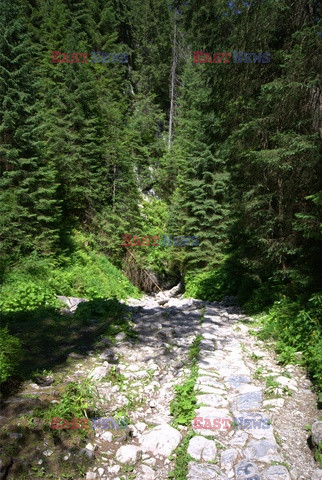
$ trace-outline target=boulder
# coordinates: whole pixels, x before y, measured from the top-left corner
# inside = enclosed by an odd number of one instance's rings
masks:
[[[138,447],[134,445],[123,445],[117,450],[116,455],[116,460],[121,463],[123,464],[134,465],[137,463],[141,456],[141,449]]]
[[[154,455],[158,455],[162,456],[167,457],[175,450],[181,441],[182,437],[179,431],[167,424],[163,424],[156,427],[148,433],[142,436],[141,443],[142,450],[145,452],[150,452]]]
[[[196,436],[190,439],[188,448],[187,453],[196,460],[212,461],[215,460],[217,452],[216,443],[213,441],[206,438],[202,436]]]
[[[316,421],[312,426],[312,443],[315,445],[313,446],[318,446],[319,444],[322,440],[322,421]]]

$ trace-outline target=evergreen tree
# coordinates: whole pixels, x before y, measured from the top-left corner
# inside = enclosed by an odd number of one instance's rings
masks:
[[[258,2],[251,4],[244,2],[227,3],[223,1],[216,2],[216,8],[210,8],[210,2],[205,2],[202,9],[197,9],[194,1],[188,4],[186,14],[186,24],[196,49],[211,53],[218,51],[270,52],[272,61],[268,64],[234,64],[231,59],[231,65],[217,64],[195,65],[196,68],[207,68],[208,84],[211,92],[209,104],[218,118],[208,138],[215,146],[215,156],[222,151],[231,175],[232,189],[230,193],[232,210],[235,220],[231,235],[237,278],[244,278],[243,290],[250,295],[253,286],[259,286],[271,279],[271,287],[275,283],[302,287],[312,285],[311,279],[304,272],[307,268],[303,262],[306,243],[296,227],[297,218],[312,208],[308,195],[314,195],[320,188],[318,184],[319,173],[316,128],[316,109],[312,108],[312,96],[317,87],[317,55],[318,48],[317,25],[317,6],[313,1],[309,6],[303,1],[296,3],[297,16],[290,16],[294,3],[286,0],[282,2]],[[274,297],[274,287],[270,292]]]
[[[227,241],[228,210],[227,199],[227,187],[228,177],[223,160],[213,155],[211,151],[211,146],[207,144],[207,129],[210,123],[214,122],[214,117],[210,111],[205,115],[201,107],[210,101],[209,90],[201,74],[188,62],[182,77],[182,92],[179,103],[180,114],[177,120],[177,125],[173,147],[173,151],[168,155],[171,171],[173,167],[171,165],[175,157],[178,170],[178,183],[174,194],[169,225],[170,230],[179,235],[197,235],[200,240],[200,247],[187,250],[187,260],[189,268],[219,265],[223,258]]]
[[[25,7],[18,4],[10,5],[6,1],[2,1],[0,5],[2,13],[0,23],[3,34],[0,40],[0,54],[1,58],[0,75],[1,80],[0,105],[0,156],[1,160],[0,165],[0,248],[3,253],[20,250],[25,253],[37,248],[44,253],[50,253],[54,251],[54,245],[57,239],[57,225],[59,214],[55,194],[57,187],[55,176],[47,165],[37,144],[34,140],[35,130],[30,118],[33,113],[33,100],[37,92],[33,80],[35,75],[34,58],[35,51],[31,44],[30,36],[27,30],[26,13]]]

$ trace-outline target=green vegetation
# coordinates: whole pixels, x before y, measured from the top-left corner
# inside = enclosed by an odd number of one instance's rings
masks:
[[[95,344],[98,351],[107,347],[102,340],[107,337],[113,342],[116,334],[122,331],[133,337],[131,323],[131,316],[126,307],[115,299],[111,300],[96,299],[81,304],[73,315],[61,313],[53,308],[41,308],[30,311],[12,312],[2,315],[2,321],[7,324],[9,333],[19,339],[24,353],[23,361],[14,373],[22,380],[35,377],[40,372],[49,371],[66,361],[70,353],[84,354],[87,350],[91,350]],[[14,357],[19,359],[20,355]]]
[[[110,382],[114,385],[118,385],[122,391],[124,388],[124,380],[125,382],[126,378],[124,375],[119,372],[116,366],[111,366],[110,370],[104,378],[103,380],[106,382]]]
[[[251,359],[255,362],[256,362],[263,357],[260,357],[262,356],[256,355],[256,354],[252,352],[250,356]]]
[[[157,290],[154,281],[167,288],[184,279],[187,295],[207,300],[219,300],[226,295],[236,294],[249,313],[267,312],[268,329],[277,340],[281,362],[299,360],[307,366],[315,382],[320,383],[321,319],[317,313],[321,295],[321,173],[318,119],[318,61],[320,18],[317,2],[298,1],[293,15],[293,3],[288,0],[234,4],[220,0],[204,0],[202,9],[197,1],[169,3],[165,0],[120,2],[95,0],[57,1],[54,9],[49,1],[18,2],[11,8],[6,0],[0,0],[1,55],[0,130],[0,312],[32,312],[58,306],[56,295],[85,297],[89,299],[138,297],[138,289]],[[232,52],[245,48],[270,52],[270,64],[235,64],[232,57],[229,65],[193,64],[193,51],[197,44],[212,55],[221,44],[223,51]],[[122,234],[139,235],[196,235],[201,239],[199,247],[123,247]],[[98,64],[90,62],[51,64],[51,52],[90,52],[94,49],[129,53],[129,64]],[[216,11],[204,22],[204,11]]]
[[[283,298],[275,303],[266,316],[262,318],[262,328],[257,334],[260,339],[264,340],[271,337],[277,341],[276,346],[281,364],[294,363],[298,363],[307,367],[309,373],[321,392],[322,394],[322,295],[315,294],[311,297],[303,309],[301,302],[291,302],[288,298]]]
[[[189,461],[193,461],[194,460],[187,452],[188,447],[190,439],[194,436],[194,432],[189,432],[185,437],[182,443],[178,447],[175,451],[175,457],[170,455],[169,459],[172,460],[175,458],[176,464],[174,470],[169,473],[168,478],[178,480],[186,480],[188,473],[188,465]]]
[[[263,367],[258,367],[255,372],[254,371],[253,378],[256,380],[260,380],[260,381],[264,379],[262,378],[265,378],[262,373],[263,371]]]
[[[316,461],[318,461],[322,466],[322,441],[320,441],[320,442],[317,448],[316,448],[314,456],[315,456]]]
[[[60,257],[56,260],[43,258],[35,255],[17,264],[15,268],[3,274],[3,284],[0,289],[0,309],[4,312],[30,311],[42,307],[58,307],[56,295],[84,297],[89,299],[102,298],[112,298],[123,299],[131,295],[138,298],[139,292],[121,272],[103,255],[94,252],[92,245],[88,246],[90,239],[75,232],[73,253],[68,257]]]
[[[15,369],[19,364],[22,358],[21,343],[18,338],[16,338],[8,333],[8,327],[0,328],[0,383],[4,382],[8,377],[14,373]]]
[[[176,397],[172,401],[170,407],[170,412],[174,417],[173,426],[182,425],[190,425],[191,421],[194,417],[194,411],[196,404],[196,395],[194,389],[198,374],[197,359],[200,349],[200,344],[202,337],[201,335],[197,335],[189,350],[189,355],[191,371],[188,377],[183,384],[175,386]]]
[[[73,382],[67,383],[60,397],[59,403],[54,404],[45,410],[35,410],[35,416],[44,419],[50,425],[52,418],[57,417],[71,421],[74,418],[89,418],[89,416],[98,416],[103,415],[103,411],[97,407],[99,397],[96,386],[87,379],[80,382]]]
[[[189,425],[191,421],[194,417],[194,410],[196,406],[196,396],[194,390],[195,384],[197,377],[198,372],[197,367],[192,367],[190,375],[182,385],[177,385],[175,388],[176,395],[175,399],[171,403],[170,410],[171,414],[175,417],[173,423],[174,426],[178,425]]]
[[[190,271],[186,274],[185,279],[186,287],[185,292],[185,296],[211,301],[216,301],[221,300],[223,296],[235,293],[236,285],[230,279],[227,270],[224,268],[219,268],[214,270]]]

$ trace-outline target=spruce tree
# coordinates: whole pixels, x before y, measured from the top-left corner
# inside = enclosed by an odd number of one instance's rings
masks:
[[[26,7],[18,4],[10,5],[6,1],[2,1],[0,5],[2,13],[0,23],[3,34],[0,40],[0,54],[1,58],[0,75],[2,86],[0,94],[0,134],[1,138],[0,155],[0,203],[1,207],[0,220],[0,247],[2,252],[11,251],[19,251],[27,253],[35,249],[45,253],[53,253],[57,239],[57,217],[55,193],[57,188],[55,176],[48,165],[35,138],[37,134],[30,117],[35,113],[33,102],[38,93],[34,81],[36,75],[35,64],[35,50],[32,45],[30,34],[27,29],[26,12]]]
[[[220,264],[225,253],[225,246],[227,242],[227,227],[229,220],[228,216],[227,187],[228,177],[223,159],[213,156],[211,148],[207,143],[207,129],[214,120],[211,112],[205,113],[202,108],[210,99],[208,88],[201,73],[195,70],[193,65],[187,62],[182,78],[183,87],[179,103],[180,114],[177,119],[177,125],[173,147],[173,152],[168,155],[170,167],[175,158],[178,169],[178,181],[170,209],[169,229],[179,235],[195,235],[199,237],[200,246],[187,250],[187,262],[190,268],[198,268]]]

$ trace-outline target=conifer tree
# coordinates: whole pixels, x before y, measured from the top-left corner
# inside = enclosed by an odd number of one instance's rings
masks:
[[[26,8],[18,4],[10,5],[6,1],[2,1],[0,6],[2,13],[0,23],[3,34],[0,40],[0,54],[1,58],[0,75],[1,80],[0,105],[1,140],[0,153],[0,203],[1,207],[0,220],[0,246],[2,253],[14,249],[27,253],[34,249],[47,253],[52,253],[57,239],[57,229],[58,213],[55,209],[57,205],[55,197],[57,186],[55,177],[47,165],[38,144],[34,139],[36,134],[34,126],[30,120],[31,116],[34,112],[33,102],[37,92],[33,81],[35,74],[34,58],[35,52],[30,40],[30,35],[27,30],[26,13]]]
[[[209,91],[200,72],[194,71],[194,66],[187,62],[182,78],[183,87],[179,103],[180,116],[178,118],[172,155],[168,156],[171,170],[171,164],[176,156],[178,172],[178,183],[174,194],[169,225],[170,230],[179,235],[195,235],[199,237],[200,246],[187,251],[187,261],[190,268],[211,265],[218,265],[223,257],[227,240],[228,211],[227,198],[227,187],[228,177],[223,160],[213,155],[210,147],[207,143],[207,129],[214,120],[212,113],[205,114],[201,108],[210,100]]]

